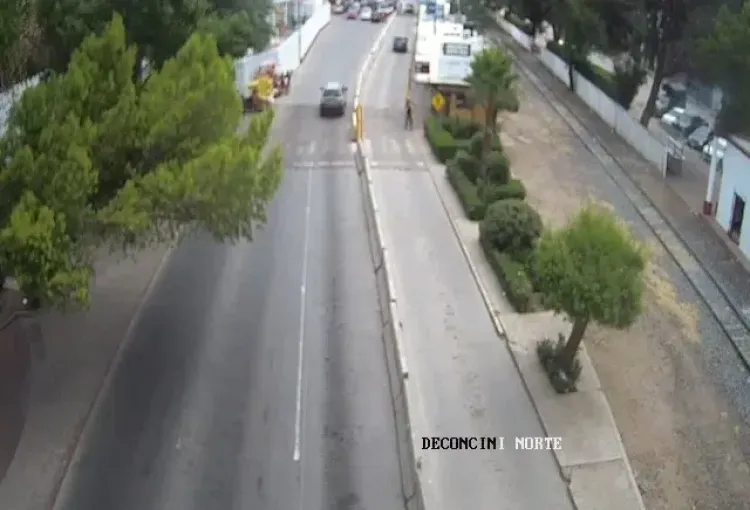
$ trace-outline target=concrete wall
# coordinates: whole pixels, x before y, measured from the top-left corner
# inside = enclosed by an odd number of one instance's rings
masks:
[[[3,136],[7,128],[7,125],[13,104],[17,101],[26,89],[35,86],[39,83],[39,76],[35,76],[24,82],[16,85],[9,90],[0,94],[0,136]]]
[[[629,113],[593,84],[575,71],[574,76],[576,93],[597,115],[614,130],[643,157],[657,167],[661,173],[665,176],[667,148],[634,119]],[[541,49],[539,55],[542,62],[555,76],[567,86],[569,85],[568,65],[558,56],[546,49]]]
[[[248,93],[247,85],[251,81],[258,67],[269,61],[275,62],[282,71],[294,71],[307,54],[315,38],[325,26],[329,23],[331,18],[330,5],[327,0],[320,4],[316,5],[317,9],[300,29],[293,32],[280,44],[274,48],[257,54],[249,55],[235,61],[235,78],[238,91],[244,98]]]
[[[716,219],[723,230],[728,231],[730,227],[735,194],[745,200],[746,206],[742,228],[739,239],[739,248],[746,256],[750,258],[750,158],[734,144],[730,141],[725,151],[723,161],[723,173],[719,191],[719,197],[716,210]]]

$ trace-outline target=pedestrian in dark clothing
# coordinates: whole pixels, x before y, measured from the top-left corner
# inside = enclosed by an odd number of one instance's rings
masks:
[[[405,128],[411,130],[413,125],[413,116],[411,99],[407,98],[406,102],[405,121]]]

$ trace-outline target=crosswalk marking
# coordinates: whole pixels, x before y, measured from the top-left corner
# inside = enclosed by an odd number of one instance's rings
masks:
[[[387,136],[378,136],[371,138],[365,138],[362,142],[362,150],[367,158],[373,160],[383,160],[399,162],[430,160],[431,156],[429,149],[424,147],[420,141],[406,135],[401,138],[396,134],[391,134]],[[356,154],[356,144],[348,142],[333,145],[325,141],[312,141],[301,141],[297,146],[287,147],[285,151],[288,160],[306,161],[307,160],[320,161],[341,160]]]
[[[320,160],[322,161],[295,161],[287,163],[287,167],[300,168],[336,168],[351,167],[355,166],[355,162],[352,160],[326,161]]]

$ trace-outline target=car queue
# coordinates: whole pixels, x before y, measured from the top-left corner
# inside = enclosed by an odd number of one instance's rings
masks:
[[[364,21],[376,23],[384,21],[389,15],[395,12],[396,8],[396,0],[373,0],[361,2],[353,1],[343,1],[335,4],[332,10],[333,14],[344,15],[347,19]]]

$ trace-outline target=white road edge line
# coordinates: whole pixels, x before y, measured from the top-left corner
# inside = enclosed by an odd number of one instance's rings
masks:
[[[307,185],[305,215],[302,271],[301,275],[299,324],[298,347],[298,367],[297,374],[296,397],[295,427],[293,461],[298,462],[301,457],[300,445],[301,441],[302,394],[304,355],[305,325],[306,305],[306,287],[308,268],[309,238],[312,189],[312,168],[307,170]]]

